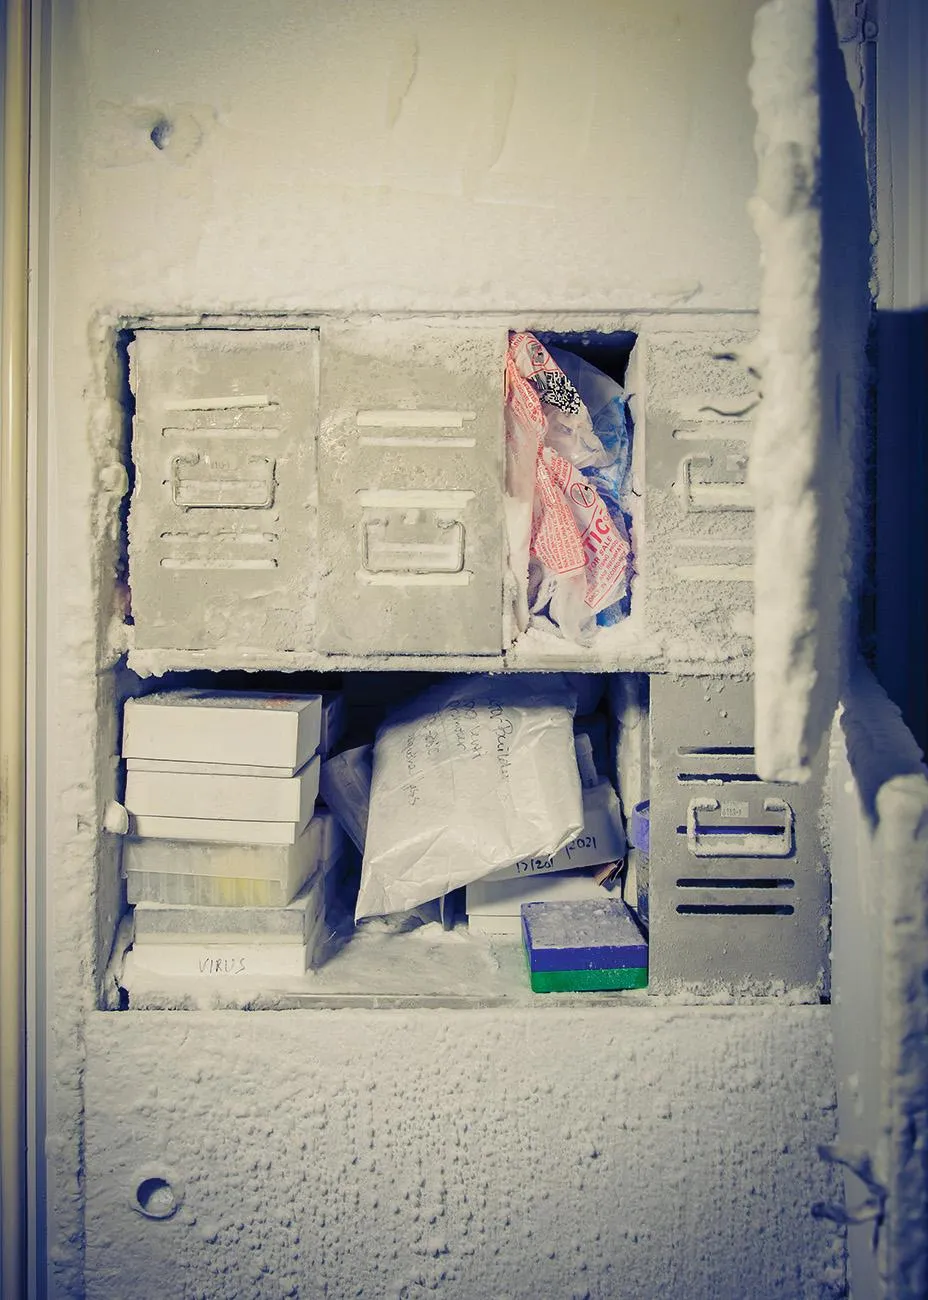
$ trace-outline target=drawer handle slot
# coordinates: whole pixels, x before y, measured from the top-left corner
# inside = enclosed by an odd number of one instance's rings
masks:
[[[687,845],[690,853],[697,857],[762,858],[781,858],[792,856],[794,840],[794,813],[790,803],[780,798],[768,798],[764,800],[764,812],[777,815],[782,822],[774,834],[755,832],[753,828],[733,824],[730,829],[716,826],[709,830],[700,824],[700,813],[719,813],[721,805],[717,799],[694,799],[688,804],[686,831]]]
[[[180,508],[227,508],[266,509],[273,505],[275,490],[275,459],[263,456],[250,456],[239,458],[214,458],[209,454],[193,453],[172,457],[170,482],[173,503]]]
[[[714,511],[752,511],[754,507],[752,494],[745,477],[746,457],[739,455],[726,457],[726,466],[720,469],[715,456],[691,455],[683,458],[680,468],[681,480],[680,490],[684,508],[687,512]]]
[[[408,511],[383,512],[380,518],[365,521],[363,525],[362,567],[369,574],[388,573],[417,574],[437,573],[452,574],[462,572],[464,565],[465,530],[461,521],[449,519],[433,511],[414,510]]]

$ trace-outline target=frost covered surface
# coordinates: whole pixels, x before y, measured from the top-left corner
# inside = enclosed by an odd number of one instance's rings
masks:
[[[447,932],[436,921],[401,934],[379,918],[361,925],[344,946],[333,945],[322,964],[302,977],[250,979],[170,979],[127,964],[120,977],[133,1009],[224,1009],[228,1008],[359,1005],[492,1005],[512,999],[530,1000],[521,949],[515,943],[502,947],[470,934],[463,926]]]
[[[58,496],[50,514],[54,521],[51,543],[67,554],[67,578],[48,582],[49,654],[47,768],[42,774],[47,782],[50,818],[45,845],[50,872],[46,889],[47,981],[47,1203],[56,1229],[49,1247],[50,1286],[61,1294],[80,1294],[83,1238],[83,1173],[80,1160],[85,1053],[84,1018],[99,999],[107,956],[124,902],[118,868],[118,838],[102,833],[102,810],[115,793],[118,744],[114,673],[105,671],[113,662],[112,637],[123,592],[114,581],[117,561],[117,515],[125,481],[115,333],[97,320],[83,328],[83,382],[95,398],[83,409],[82,383],[71,373],[61,375],[61,401],[84,418],[71,446],[57,451]],[[101,595],[101,575],[108,585]]]
[[[214,304],[334,307],[338,310],[605,306],[751,306],[757,283],[756,246],[742,211],[752,174],[745,81],[752,3],[713,0],[713,23],[685,20],[644,0],[585,7],[566,44],[559,37],[565,14],[553,0],[501,8],[488,0],[450,11],[433,0],[398,0],[388,6],[321,0],[308,9],[285,0],[269,0],[258,17],[250,0],[229,0],[217,24],[212,4],[194,10],[182,0],[169,0],[157,13],[135,0],[91,0],[60,28],[63,41],[83,40],[75,161],[89,179],[79,187],[88,234],[111,263],[105,282],[143,304],[200,309]],[[551,159],[571,159],[566,177],[552,179]],[[557,114],[550,112],[551,82],[563,88]]]
[[[530,989],[521,939],[515,936],[486,936],[460,925],[446,932],[435,922],[403,934],[390,929],[389,922],[377,919],[363,924],[350,940],[317,968],[300,977],[233,977],[173,978],[147,970],[122,954],[113,967],[112,988],[121,987],[128,995],[131,1010],[285,1010],[296,1009],[457,1007],[470,1010],[497,1007],[554,1007],[551,997],[535,995]],[[679,987],[669,994],[633,990],[558,996],[557,1004],[683,1007],[768,1005],[773,998],[779,1006],[819,1005],[821,988],[757,979],[734,982],[729,978],[700,983],[698,989]],[[115,993],[111,1006],[120,1005]]]
[[[928,1053],[928,799],[928,778],[923,758],[898,711],[868,672],[858,668],[845,695],[835,747],[832,784],[834,911],[833,979],[836,1046],[835,1057],[842,1142],[838,1153],[850,1163],[846,1178],[847,1205],[854,1206],[889,1193],[875,1257],[871,1224],[849,1229],[850,1266],[856,1294],[880,1294],[878,1274],[887,1279],[886,1294],[912,1300],[928,1292],[928,1238],[924,1212],[928,1197]]]
[[[836,1196],[835,1172],[818,1159],[815,1145],[833,1136],[834,1109],[826,1009],[713,1010],[659,1013],[636,1008],[627,1012],[470,1013],[234,1014],[93,1016],[88,1025],[87,1298],[193,1296],[215,1299],[363,1294],[380,1297],[588,1297],[592,1300],[717,1300],[721,1297],[839,1296],[843,1282],[843,1242],[831,1223],[811,1216],[810,1205]],[[149,1221],[130,1207],[140,1178],[155,1174],[183,1191],[183,1205],[168,1221]]]
[[[872,827],[878,823],[878,799],[880,790],[890,781],[904,776],[921,776],[928,779],[928,765],[913,736],[903,722],[900,709],[889,698],[874,677],[861,663],[854,665],[843,700],[840,722],[848,757],[865,812]]]
[[[529,905],[529,911],[523,914],[533,953],[555,954],[561,950],[585,950],[584,956],[599,958],[601,950],[607,952],[611,960],[618,952],[630,952],[646,961],[646,950],[643,936],[625,905],[619,899],[610,899],[603,902],[566,902]]]
[[[884,944],[883,1029],[883,1118],[887,1184],[892,1198],[890,1227],[883,1240],[881,1260],[899,1295],[914,1300],[928,1291],[928,1227],[924,1211],[928,1200],[928,1052],[928,943],[928,783],[923,776],[897,777],[881,788],[876,804],[881,825],[877,837],[877,867],[892,865],[887,883],[883,933]]]
[[[50,144],[50,326],[45,361],[49,418],[48,729],[48,1154],[52,1292],[83,1296],[84,1189],[91,1228],[88,1295],[161,1297],[186,1291],[218,1296],[248,1294],[230,1261],[269,1255],[278,1278],[254,1286],[276,1296],[288,1271],[314,1269],[340,1293],[341,1254],[360,1277],[371,1183],[350,1163],[366,1057],[380,1021],[351,1021],[307,1019],[281,1037],[281,1019],[93,1015],[121,896],[115,838],[100,833],[100,811],[116,793],[117,718],[111,665],[126,639],[118,572],[118,515],[127,477],[116,329],[124,318],[183,313],[202,325],[204,313],[496,310],[749,309],[756,305],[756,243],[741,209],[753,176],[745,83],[751,3],[715,0],[712,17],[637,1],[585,11],[565,46],[562,6],[477,3],[455,9],[423,0],[382,5],[233,0],[222,7],[127,0],[53,6]],[[716,1092],[715,1110],[642,1154],[618,1210],[584,1216],[578,1171],[547,1204],[562,1263],[549,1262],[552,1294],[617,1291],[574,1272],[575,1241],[595,1267],[594,1232],[632,1253],[623,1269],[645,1294],[679,1276],[679,1295],[699,1296],[655,1205],[674,1206],[706,1274],[741,1266],[745,1237],[757,1244],[755,1296],[794,1261],[814,1293],[833,1256],[804,1201],[823,1192],[805,1167],[813,1144],[775,1157],[765,1082],[790,1061],[790,1104],[771,1108],[784,1135],[807,1106],[818,1136],[817,1091],[828,1073],[818,1018],[813,1051],[759,1027],[761,1085]],[[509,1127],[486,1116],[500,1098],[466,1073],[474,1052],[486,1079],[512,1079],[505,1062],[517,1044],[537,1078],[575,1042],[538,1022],[529,1044],[495,1028],[442,1074],[443,1088],[461,1079],[477,1123],[493,1126],[485,1173],[477,1172],[483,1233],[507,1256],[527,1186],[510,1180],[510,1133],[524,1134],[522,1107]],[[409,1042],[407,1031],[386,1040],[377,1153],[406,1189],[421,1159],[427,1192],[432,1148],[416,1138],[422,1115],[394,1098],[419,1084],[409,1062],[438,1061],[443,1046]],[[128,1209],[123,1173],[163,1145],[184,1165],[200,1220],[150,1224]],[[588,1102],[620,1052],[598,1028],[551,1081],[550,1132],[560,1133],[569,1084]],[[699,1093],[703,1041],[682,1017],[665,1036],[656,1063]],[[414,1254],[411,1208],[388,1281],[433,1269],[437,1257]],[[285,1177],[254,1164],[270,1157],[263,1129],[276,1124],[273,1150],[292,1160]],[[569,194],[552,186],[552,158],[576,160]],[[708,1127],[723,1136],[702,1164],[686,1155]],[[702,1181],[723,1211],[717,1222],[697,1213]],[[676,1197],[681,1140],[695,1195]],[[391,1230],[375,1217],[376,1258],[389,1262]],[[527,1267],[502,1280],[511,1295],[528,1294]],[[765,1214],[778,1230],[766,1246],[750,1216]],[[177,664],[154,651],[138,668],[163,671]],[[461,1112],[440,1089],[446,1133]],[[317,1136],[313,1104],[338,1117]],[[258,648],[242,658],[249,667],[272,666]],[[561,1155],[563,1142],[545,1133],[536,1145]],[[564,88],[556,116],[548,112],[553,82]],[[655,1102],[639,1091],[631,1124]],[[532,1097],[529,1073],[518,1076],[519,1097]],[[543,121],[545,147],[526,147]],[[138,1091],[161,1087],[164,1104]],[[550,1223],[535,1216],[534,1242]],[[722,1068],[730,1050],[714,1038]],[[791,1274],[780,1291],[803,1289]]]
[[[751,88],[757,116],[758,182],[750,208],[762,249],[761,323],[755,360],[762,377],[763,400],[758,410],[750,466],[756,509],[755,608],[757,772],[769,779],[803,780],[836,706],[847,639],[847,607],[859,546],[848,556],[848,514],[854,509],[852,463],[860,437],[863,352],[868,321],[869,209],[855,115],[827,5],[813,0],[772,0],[757,13]]]

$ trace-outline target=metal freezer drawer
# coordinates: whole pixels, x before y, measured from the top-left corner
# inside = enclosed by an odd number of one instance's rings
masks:
[[[498,327],[375,320],[360,326],[330,326],[323,332],[319,463],[320,581],[316,646],[323,651],[360,654],[419,653],[498,654],[502,648],[503,534],[502,530],[503,372],[506,332]]]
[[[752,494],[747,481],[755,393],[745,366],[734,359],[752,341],[749,332],[709,333],[654,333],[639,340],[638,374],[641,384],[644,416],[635,433],[643,437],[647,499],[647,623],[666,644],[669,660],[688,663],[738,657],[750,647],[753,594],[754,519]]]
[[[749,679],[651,677],[650,958],[650,984],[653,991],[729,989],[748,993],[799,990],[815,995],[827,992],[829,881],[819,822],[825,755],[820,755],[809,782],[801,786],[762,781],[754,771],[753,728],[753,682]]]
[[[129,522],[130,579],[137,649],[243,649],[292,650],[310,643],[313,620],[315,445],[317,413],[316,385],[318,334],[310,330],[194,330],[139,330],[131,347],[131,380],[136,403],[133,443],[135,478]]]

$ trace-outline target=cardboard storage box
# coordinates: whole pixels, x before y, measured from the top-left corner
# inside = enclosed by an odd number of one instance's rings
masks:
[[[282,775],[291,775],[301,769],[320,747],[322,720],[322,699],[320,695],[282,696],[267,693],[235,694],[206,690],[185,690],[127,699],[124,714],[122,757],[128,759],[156,759],[198,764],[285,769]]]

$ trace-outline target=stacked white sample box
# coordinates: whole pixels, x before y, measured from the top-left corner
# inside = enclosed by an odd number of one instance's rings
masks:
[[[320,746],[333,726],[338,697],[238,694],[186,690],[132,699],[126,702],[123,743],[130,832],[124,843],[123,865],[129,902],[135,905],[134,963],[162,976],[288,976],[303,973],[312,962],[325,931],[325,874],[339,859],[343,837],[332,815],[314,808],[319,787]]]

